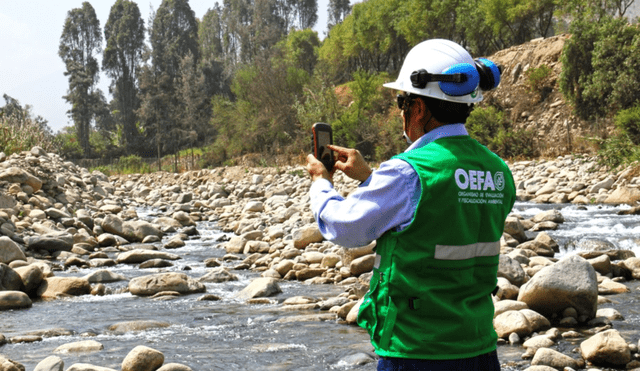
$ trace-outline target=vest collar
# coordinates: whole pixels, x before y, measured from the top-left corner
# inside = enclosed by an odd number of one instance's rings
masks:
[[[451,136],[469,135],[463,123],[458,124],[450,124],[441,126],[435,129],[430,131],[422,136],[410,145],[405,152],[422,147],[438,139]]]

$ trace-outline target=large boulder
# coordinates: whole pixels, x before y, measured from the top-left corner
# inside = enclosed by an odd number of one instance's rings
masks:
[[[104,345],[94,340],[83,340],[85,341],[80,341],[68,343],[59,346],[52,352],[57,353],[87,353],[96,352],[104,349]]]
[[[620,366],[625,365],[631,361],[631,354],[630,349],[626,341],[622,338],[617,330],[612,329],[597,334],[591,337],[580,344],[580,349],[583,356],[586,360],[595,364],[612,365],[616,365]]]
[[[635,205],[640,199],[640,190],[637,188],[631,188],[622,186],[616,189],[605,199],[604,203],[611,204],[624,204]]]
[[[278,284],[277,283],[277,279],[266,277],[262,277],[254,280],[246,287],[236,295],[239,299],[246,300],[254,298],[271,296],[282,292]]]
[[[24,292],[30,295],[35,295],[36,291],[40,286],[45,275],[39,265],[35,264],[31,264],[29,265],[13,269],[19,274],[23,282],[24,286]]]
[[[4,263],[0,263],[0,291],[25,291],[24,284],[20,275],[13,269]]]
[[[24,239],[28,249],[33,251],[44,250],[49,252],[62,251],[71,251],[74,243],[73,236],[66,232],[51,232],[45,234],[33,236],[28,236]]]
[[[180,259],[180,256],[171,253],[153,250],[137,249],[122,253],[117,256],[116,261],[117,263],[126,264],[137,264],[142,263],[149,260],[156,259],[172,260],[176,260]]]
[[[173,272],[162,273],[138,277],[131,280],[128,287],[131,294],[141,296],[151,296],[163,291],[175,291],[183,294],[200,293],[206,291],[206,287],[201,283],[187,276],[186,274]]]
[[[8,264],[13,261],[17,260],[21,260],[26,261],[26,257],[20,246],[8,237],[3,235],[0,239],[0,263],[4,263]]]
[[[522,338],[529,335],[533,332],[533,328],[524,314],[519,311],[514,310],[510,310],[496,316],[493,321],[493,325],[499,338],[508,338],[510,334],[515,333],[519,335]]]
[[[121,371],[154,371],[161,367],[164,362],[164,356],[160,351],[144,346],[138,346],[131,350],[122,362]]]
[[[299,249],[303,249],[307,246],[312,243],[319,242],[323,241],[323,237],[317,225],[316,224],[307,226],[294,230],[292,235],[293,239],[293,243],[294,247]]]
[[[55,298],[61,295],[66,296],[64,295],[76,296],[87,295],[91,293],[91,285],[86,279],[77,277],[49,277],[44,280],[37,291],[36,295],[43,298]]]
[[[60,357],[54,356],[50,356],[39,362],[33,371],[60,371],[64,370],[64,361]]]
[[[530,309],[549,317],[571,307],[575,309],[579,316],[585,316],[589,319],[594,318],[597,310],[598,285],[595,271],[588,261],[576,255],[572,255],[562,259],[555,264],[543,268],[525,284],[521,287],[517,300],[527,303]]]
[[[27,308],[32,306],[32,302],[28,296],[28,295],[23,292],[19,291],[0,291],[0,311],[14,309]],[[0,370],[2,370],[1,366]]]
[[[511,259],[508,255],[500,254],[499,259],[499,263],[497,276],[502,277],[506,279],[512,284],[519,287],[524,283],[526,279],[526,275],[523,269],[518,261]]]
[[[578,369],[582,368],[580,362],[567,355],[561,353],[555,350],[548,348],[539,348],[536,352],[531,362],[532,366],[547,366],[555,368],[553,369],[563,370],[568,368],[573,369]]]

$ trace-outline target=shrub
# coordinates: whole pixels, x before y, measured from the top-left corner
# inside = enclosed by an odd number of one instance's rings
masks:
[[[640,151],[632,142],[626,133],[619,133],[606,139],[595,139],[598,143],[600,147],[598,151],[598,162],[602,165],[606,165],[613,169],[623,164],[629,163],[634,161],[640,159]]]
[[[640,102],[634,106],[628,109],[623,110],[619,111],[615,117],[615,121],[616,127],[626,134],[631,142],[636,145],[640,145]]]
[[[55,152],[58,147],[52,135],[43,129],[41,125],[30,118],[23,115],[16,115],[12,114],[5,116],[0,110],[0,152],[4,152],[7,155],[9,155],[30,149],[35,146],[39,146],[48,152]]]
[[[467,120],[466,126],[471,136],[498,155],[505,158],[522,157],[529,157],[537,155],[537,151],[534,144],[534,133],[527,131],[516,131],[512,130],[503,112],[492,106],[476,107]]]
[[[525,73],[525,84],[526,88],[530,93],[539,94],[543,101],[549,89],[548,84],[549,77],[552,71],[546,64],[543,64],[538,67],[526,69],[528,70]]]
[[[142,158],[136,155],[132,155],[128,156],[124,156],[120,157],[115,167],[120,174],[135,174],[148,173],[152,172],[149,164],[143,161]]]

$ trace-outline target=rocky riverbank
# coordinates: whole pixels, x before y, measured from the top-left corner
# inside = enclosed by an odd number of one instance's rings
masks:
[[[231,237],[221,243],[227,255],[204,260],[209,272],[197,278],[185,272],[161,272],[130,279],[125,290],[136,296],[158,299],[201,293],[200,300],[220,300],[207,292],[206,285],[238,279],[233,271],[250,270],[261,275],[234,296],[237,300],[251,304],[272,303],[269,297],[282,292],[282,282],[294,280],[310,284],[336,284],[345,289],[339,296],[322,300],[304,296],[291,296],[277,304],[291,311],[317,310],[316,320],[337,320],[353,326],[360,300],[367,290],[374,260],[373,245],[347,250],[322,239],[308,205],[308,189],[311,183],[303,167],[271,168],[222,168],[177,174],[161,173],[108,177],[98,172],[91,173],[37,147],[18,155],[0,157],[0,310],[25,310],[36,300],[54,300],[66,296],[115,294],[109,283],[125,280],[108,269],[120,265],[138,265],[139,269],[170,267],[180,256],[171,251],[181,248],[187,240],[198,238],[198,222],[215,221]],[[640,367],[638,343],[624,338],[614,327],[620,315],[614,309],[598,310],[598,303],[606,303],[606,295],[627,292],[627,281],[640,279],[640,261],[630,250],[617,250],[604,243],[582,249],[590,251],[555,259],[560,246],[544,231],[553,230],[565,220],[560,211],[550,210],[526,219],[513,212],[506,222],[502,245],[494,325],[503,343],[521,344],[523,362],[511,366],[533,370],[578,369],[591,365],[624,368]],[[524,161],[510,164],[516,181],[519,200],[546,203],[587,205],[592,204],[628,204],[625,213],[639,213],[640,169],[631,167],[614,173],[601,169],[593,159],[566,156],[552,160]],[[142,345],[131,350],[122,362],[122,370],[183,370],[191,368],[175,363],[165,363],[162,353]],[[0,355],[3,343],[41,341],[43,337],[64,335],[64,331],[43,332],[6,339],[0,333]],[[36,370],[63,370],[63,360],[56,355],[44,354]],[[559,341],[578,338],[580,353],[564,354],[555,349]],[[336,188],[345,196],[357,187],[357,183],[337,174]],[[163,326],[157,323],[113,324],[113,328],[130,331]],[[20,361],[0,357],[0,370],[21,370]],[[138,209],[147,207],[163,213],[149,221],[138,216]],[[96,268],[92,275],[77,277],[64,273],[80,267]],[[74,364],[68,370],[108,369],[96,365]],[[70,348],[100,347],[100,342],[67,344]]]

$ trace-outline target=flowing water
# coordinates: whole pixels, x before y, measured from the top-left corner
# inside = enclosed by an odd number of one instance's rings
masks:
[[[356,326],[349,326],[332,321],[282,322],[288,317],[321,313],[317,311],[283,311],[280,303],[287,298],[300,295],[327,299],[344,292],[344,287],[336,285],[306,285],[299,282],[280,282],[283,293],[271,298],[273,304],[247,305],[233,296],[260,274],[244,270],[234,272],[240,280],[224,283],[207,284],[207,293],[219,296],[221,301],[197,301],[202,294],[187,295],[169,300],[156,300],[120,293],[103,296],[86,296],[47,301],[37,301],[28,309],[0,312],[0,332],[9,338],[47,329],[62,328],[72,330],[74,335],[46,337],[40,342],[9,344],[0,347],[0,354],[23,364],[28,371],[53,352],[56,347],[66,343],[92,339],[104,344],[104,351],[84,354],[59,354],[67,367],[74,363],[84,363],[119,369],[124,358],[135,346],[144,345],[161,351],[165,356],[165,363],[181,363],[199,370],[374,370],[374,363],[360,365],[352,356],[373,353],[366,332]],[[640,256],[640,216],[619,216],[615,213],[622,207],[599,206],[549,205],[517,203],[513,211],[528,218],[548,208],[560,208],[566,220],[557,230],[547,232],[559,243],[561,250],[557,258],[571,253],[569,242],[582,239],[605,240],[622,249],[630,249]],[[224,256],[225,252],[216,242],[224,235],[212,222],[199,222],[200,237],[188,240],[185,247],[170,251],[183,257],[170,268],[143,270],[129,264],[108,268],[130,279],[162,271],[181,271],[196,279],[208,272],[203,262],[207,258]],[[639,299],[637,282],[630,282],[631,293],[608,297],[614,302],[605,306],[615,306],[625,317],[625,321],[615,321],[614,325],[628,341],[637,341],[640,336],[640,309],[635,308]],[[170,323],[169,327],[120,334],[109,332],[108,327],[118,322],[154,320]],[[520,356],[524,351],[521,346],[501,345],[498,349],[501,362],[512,362],[506,369],[524,369]],[[83,276],[96,269],[78,269],[54,273],[59,276]],[[122,292],[127,281],[105,284],[112,292]],[[576,343],[562,342],[557,347],[569,354]],[[140,210],[139,215],[151,218],[155,213],[150,210]],[[224,262],[226,266],[233,266],[233,262]]]

